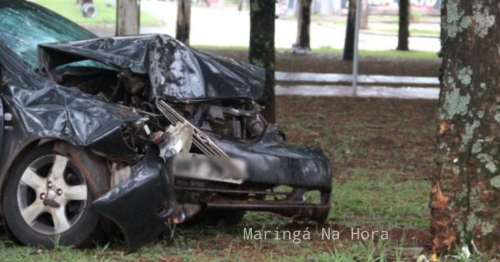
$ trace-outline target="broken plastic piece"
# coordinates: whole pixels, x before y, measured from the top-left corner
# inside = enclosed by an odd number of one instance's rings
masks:
[[[183,156],[186,156],[191,148],[193,132],[192,128],[188,125],[184,123],[178,123],[169,127],[162,136],[163,137],[166,133],[170,139],[160,144],[160,157],[163,157],[164,159],[169,158],[175,156],[179,154]]]

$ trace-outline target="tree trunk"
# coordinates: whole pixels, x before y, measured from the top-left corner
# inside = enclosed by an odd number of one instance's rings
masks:
[[[299,10],[298,21],[298,25],[297,38],[295,46],[303,50],[310,50],[310,32],[311,10],[311,6],[312,0],[298,0],[299,5],[298,6]]]
[[[400,0],[399,9],[399,22],[398,39],[398,43],[397,50],[405,51],[409,51],[409,34],[410,12],[410,0]]]
[[[117,10],[116,25],[116,35],[119,36],[131,35],[135,35],[139,34],[139,8],[137,0],[118,0],[116,10]]]
[[[441,37],[442,49],[440,53],[442,58],[441,75],[440,112],[440,124],[437,134],[437,143],[435,151],[435,166],[432,178],[433,186],[429,205],[432,217],[431,228],[433,250],[439,254],[445,253],[467,246],[473,250],[473,243],[481,253],[497,254],[500,250],[500,163],[500,109],[498,105],[500,100],[500,56],[499,51],[500,27],[496,20],[500,17],[500,10],[496,1],[444,0],[441,17],[442,28]]]
[[[367,28],[368,30],[368,21],[369,15],[368,4],[368,0],[362,0],[361,3],[361,10],[360,25],[360,29],[366,30]]]
[[[295,0],[295,16],[298,20],[300,16],[300,0]],[[292,1],[294,0],[290,0]]]
[[[190,23],[190,16],[191,0],[179,0],[177,1],[178,7],[177,16],[176,39],[177,39],[187,45],[189,45]]]
[[[346,33],[344,46],[343,57],[343,61],[351,61],[353,60],[354,52],[355,22],[356,12],[356,0],[349,0],[349,3],[347,19]]]
[[[275,42],[274,38],[275,28],[275,2],[268,0],[250,0],[250,35],[249,58],[250,63],[266,68],[266,79],[264,95],[265,105],[264,116],[269,122],[274,123],[275,121],[275,66]]]

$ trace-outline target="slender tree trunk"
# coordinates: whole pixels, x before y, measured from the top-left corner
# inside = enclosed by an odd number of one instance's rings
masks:
[[[139,8],[137,0],[118,0],[116,10],[117,10],[116,27],[116,36],[134,35],[139,34]]]
[[[137,0],[137,6],[138,4],[137,11],[137,21],[139,29],[138,31],[140,34],[140,26],[141,22],[140,24],[141,18],[141,0]]]
[[[298,25],[297,38],[295,46],[301,49],[306,50],[310,50],[310,32],[311,10],[311,6],[312,0],[298,0],[299,5],[297,7],[299,8]]]
[[[270,122],[274,123],[275,121],[275,66],[275,42],[274,38],[275,28],[275,2],[268,0],[250,0],[250,38],[249,59],[250,63],[266,68],[266,78],[264,99],[266,102],[265,109],[263,113],[265,118]]]
[[[399,22],[398,39],[398,43],[397,50],[405,51],[409,51],[409,34],[410,12],[411,5],[410,4],[410,0],[400,0],[399,7]]]
[[[432,220],[431,229],[433,250],[439,254],[456,251],[465,246],[473,253],[474,245],[481,252],[497,255],[500,250],[500,162],[500,88],[500,56],[499,52],[500,26],[498,22],[500,11],[497,1],[444,0],[441,17],[442,25],[441,37],[442,49],[440,53],[442,60],[441,72],[440,117],[435,154],[435,166],[432,178],[433,183],[430,204]]]
[[[360,29],[366,30],[367,29],[368,29],[369,16],[368,1],[369,0],[362,0],[361,3],[361,10],[360,25]]]
[[[300,16],[300,0],[296,0],[295,3],[295,16],[298,20]],[[290,0],[292,1],[294,0]]]
[[[249,0],[238,0],[238,11],[242,11],[243,7],[244,4],[247,9],[249,6]]]
[[[354,52],[355,22],[356,12],[356,0],[349,0],[349,3],[347,19],[346,33],[344,46],[343,57],[343,61],[351,61],[353,60]]]
[[[190,25],[190,18],[191,0],[177,0],[178,5],[177,18],[176,35],[176,39],[177,39],[187,45],[189,45]]]

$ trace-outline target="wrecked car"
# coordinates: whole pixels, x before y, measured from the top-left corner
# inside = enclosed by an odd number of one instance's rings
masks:
[[[169,225],[210,218],[223,220],[227,223],[237,223],[246,211],[263,211],[321,223],[328,218],[332,180],[330,164],[322,149],[285,144],[285,136],[275,124],[269,123],[261,115],[265,77],[263,69],[252,65],[199,52],[166,35],[143,35],[122,37],[100,38],[57,14],[29,2],[0,0],[0,145],[0,177],[1,211],[4,227],[12,238],[23,244],[53,246],[56,240],[62,245],[84,246],[90,244],[104,231],[117,228],[123,233],[128,251],[133,251],[166,229]],[[306,197],[309,192],[317,193],[316,202]]]

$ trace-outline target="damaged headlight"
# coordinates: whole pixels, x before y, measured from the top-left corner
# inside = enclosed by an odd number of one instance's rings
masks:
[[[154,135],[153,142],[159,145],[160,151],[160,156],[166,159],[177,155],[186,156],[190,149],[192,144],[193,130],[190,125],[183,123],[177,123],[174,125],[170,125],[165,132],[158,131]]]

